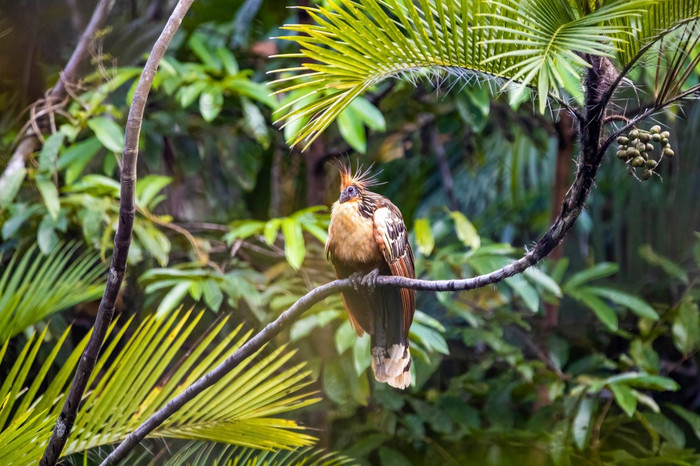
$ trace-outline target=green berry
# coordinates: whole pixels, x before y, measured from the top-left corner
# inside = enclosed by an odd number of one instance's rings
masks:
[[[645,149],[650,152],[654,150],[654,148],[653,144],[649,143],[647,143]]]
[[[660,141],[662,145],[668,145],[669,143],[669,139],[664,137],[662,137]]]
[[[654,160],[650,159],[646,161],[645,166],[649,169],[654,169],[659,164]]]
[[[652,176],[652,171],[647,169],[643,171],[641,176],[642,180],[649,180]]]
[[[620,145],[626,145],[629,143],[629,139],[627,137],[621,136],[617,138],[617,143]]]
[[[639,137],[639,131],[635,129],[631,131],[630,130],[629,137],[634,139]]]
[[[663,150],[663,156],[668,157],[674,157],[675,155],[674,151],[669,148],[667,148]]]
[[[641,154],[639,150],[635,148],[631,148],[627,150],[628,155],[630,158],[639,157]]]
[[[631,162],[631,165],[636,168],[636,167],[640,167],[644,165],[645,163],[644,157],[638,156],[634,158],[633,158]]]
[[[641,142],[646,143],[651,139],[651,137],[649,133],[644,132],[640,132],[639,138]]]
[[[625,160],[628,158],[628,155],[626,150],[619,150],[617,153],[617,157],[620,159]]]
[[[661,132],[661,128],[659,125],[655,125],[651,127],[649,131],[653,134],[658,134]]]
[[[663,138],[668,138],[670,137],[670,133],[667,131],[663,131],[665,132],[660,133]]]
[[[651,139],[656,142],[660,142],[662,138],[660,134],[654,133],[656,134],[652,134]]]

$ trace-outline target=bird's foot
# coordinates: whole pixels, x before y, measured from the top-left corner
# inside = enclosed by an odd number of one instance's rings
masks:
[[[361,278],[361,284],[365,287],[370,291],[374,291],[376,284],[377,277],[379,276],[379,269],[374,269]]]
[[[379,275],[379,269],[374,269],[367,274],[360,272],[356,272],[352,274],[348,277],[354,290],[358,293],[362,289],[373,291],[376,286],[376,280]]]
[[[365,275],[361,272],[356,272],[351,274],[348,278],[350,281],[350,283],[355,292],[359,292],[360,290],[363,286],[362,280],[364,276]]]

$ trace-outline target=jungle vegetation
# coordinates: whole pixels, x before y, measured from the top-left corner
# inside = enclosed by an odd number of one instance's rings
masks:
[[[215,0],[43,1],[0,2],[0,342],[0,464],[92,464],[375,464],[700,465],[700,282],[700,104],[700,2],[689,0]],[[385,184],[377,188],[402,209],[416,255],[417,283],[418,291],[418,309],[411,332],[414,385],[402,392],[375,382],[369,370],[369,338],[354,336],[338,293],[348,282],[336,283],[323,251],[331,204],[337,197],[338,175],[329,163],[338,158],[371,168]]]

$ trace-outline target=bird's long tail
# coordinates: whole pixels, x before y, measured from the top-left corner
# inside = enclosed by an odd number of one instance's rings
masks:
[[[403,310],[401,295],[399,288],[385,288],[374,291],[374,303],[372,307],[371,356],[371,366],[374,372],[376,380],[380,382],[385,382],[394,387],[404,389],[410,385],[411,379],[410,367],[411,361],[408,338],[407,326],[404,321],[406,317]]]
[[[371,350],[371,364],[376,380],[380,382],[385,382],[394,387],[404,389],[410,385],[411,379],[410,369],[411,361],[410,352],[407,341],[400,343],[394,344],[387,348],[380,346],[374,346]]]

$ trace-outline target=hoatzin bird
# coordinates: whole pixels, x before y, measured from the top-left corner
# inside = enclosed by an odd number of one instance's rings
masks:
[[[360,168],[353,174],[348,166],[340,165],[341,182],[339,199],[333,204],[328,237],[325,248],[327,257],[334,266],[337,278],[346,278],[371,273],[370,280],[378,274],[390,274],[415,278],[414,258],[401,212],[390,200],[367,189],[377,184],[376,178]],[[411,361],[408,337],[415,310],[415,290],[390,287],[377,288],[359,287],[342,293],[344,303],[349,315],[349,320],[359,337],[365,332],[371,334],[371,364],[376,380],[401,389],[407,388],[411,381],[410,368]]]

